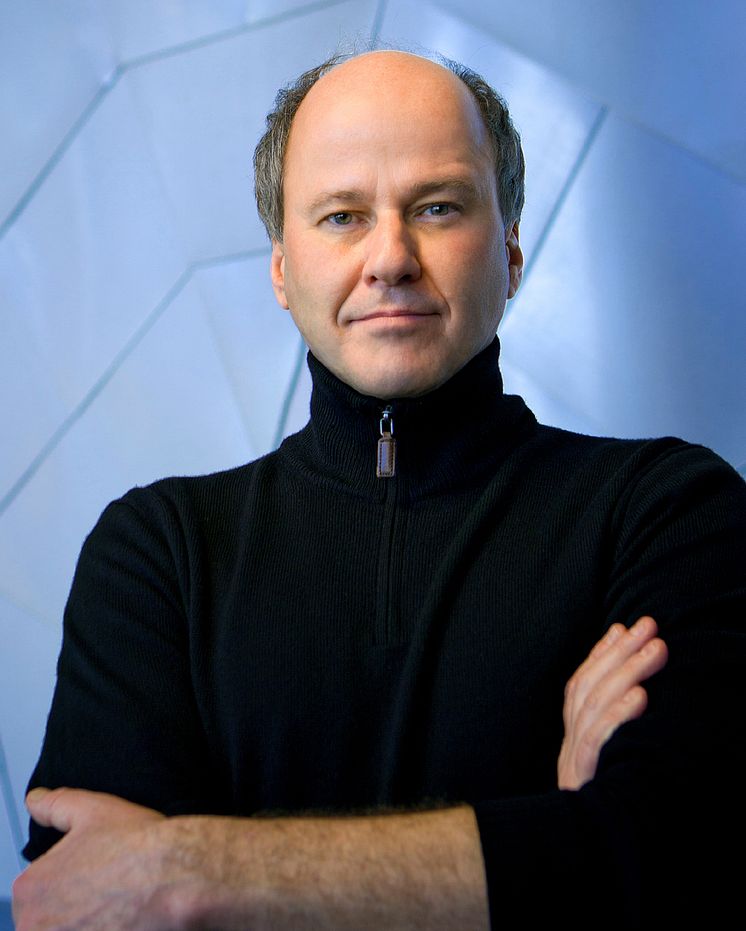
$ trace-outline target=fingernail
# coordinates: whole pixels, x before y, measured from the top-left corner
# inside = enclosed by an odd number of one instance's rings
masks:
[[[26,797],[26,801],[33,803],[41,800],[50,790],[44,787],[37,787],[31,790],[30,790]]]

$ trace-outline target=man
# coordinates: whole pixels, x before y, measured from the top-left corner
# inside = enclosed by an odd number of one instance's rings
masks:
[[[58,685],[34,786],[80,786],[30,794],[32,858],[58,838],[37,824],[68,834],[16,882],[18,927],[425,928],[533,927],[557,917],[582,926],[638,926],[666,915],[671,889],[656,873],[663,858],[687,881],[706,867],[698,846],[715,838],[704,816],[717,784],[736,815],[734,786],[744,773],[742,745],[731,730],[741,718],[743,574],[733,554],[746,538],[745,489],[735,473],[709,453],[676,441],[625,442],[581,437],[539,426],[520,400],[502,395],[494,335],[506,302],[517,290],[523,267],[517,232],[523,193],[520,144],[499,101],[478,79],[403,53],[378,52],[316,70],[285,94],[257,151],[257,198],[273,242],[271,269],[275,292],[309,344],[314,388],[311,423],[273,455],[232,472],[139,488],[108,508],[83,549],[68,607]],[[636,683],[663,666],[666,654],[649,611],[665,631],[672,662],[650,685],[650,710],[611,737],[597,765],[597,750],[615,724],[639,716],[645,695]],[[570,684],[557,790],[563,684],[606,629],[607,634]]]

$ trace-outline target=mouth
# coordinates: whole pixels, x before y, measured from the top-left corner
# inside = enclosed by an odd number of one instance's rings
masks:
[[[410,321],[418,319],[438,316],[435,312],[426,310],[404,307],[396,308],[381,308],[359,317],[350,322],[365,322],[375,320],[400,320]]]

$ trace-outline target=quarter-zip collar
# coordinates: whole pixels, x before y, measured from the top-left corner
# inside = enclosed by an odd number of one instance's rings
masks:
[[[382,495],[381,485],[394,481],[408,500],[469,486],[484,478],[522,440],[533,432],[537,422],[520,397],[504,395],[499,365],[499,342],[497,338],[443,385],[422,397],[383,400],[361,394],[340,380],[309,352],[308,363],[313,383],[310,423],[299,433],[285,441],[281,450],[293,459],[295,467],[362,494]],[[377,476],[379,440],[392,420],[395,427],[395,475],[389,478]]]

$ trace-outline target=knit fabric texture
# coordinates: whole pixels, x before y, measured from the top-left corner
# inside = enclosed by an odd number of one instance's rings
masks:
[[[271,454],[240,468],[207,476],[172,478],[133,490],[107,508],[83,546],[67,608],[57,684],[42,753],[30,785],[65,785],[107,791],[170,814],[345,813],[469,802],[478,815],[494,928],[539,927],[539,922],[565,919],[580,927],[642,927],[694,915],[730,914],[735,882],[723,838],[743,824],[744,747],[746,488],[736,473],[710,451],[675,439],[625,440],[589,437],[539,425],[520,398],[503,395],[496,340],[446,384],[423,398],[385,402],[359,395],[309,356],[314,385],[310,423]],[[652,614],[669,646],[670,662],[649,684],[649,706],[642,719],[621,727],[606,746],[595,779],[577,793],[555,788],[565,682],[614,621],[631,624],[642,614]],[[376,459],[383,407],[389,407],[396,449],[394,477],[377,478]],[[60,836],[32,823],[25,856],[36,858]]]

